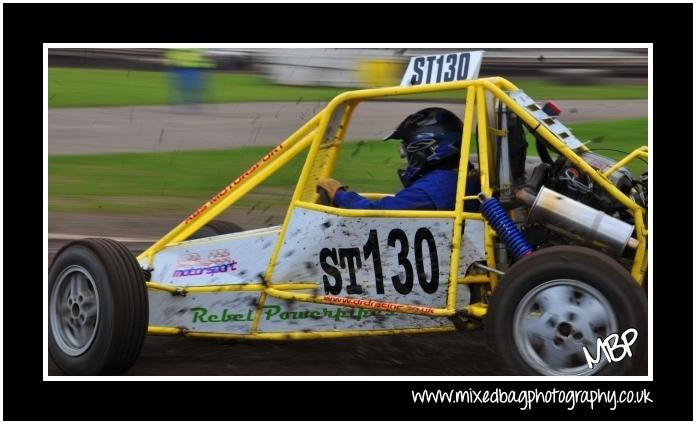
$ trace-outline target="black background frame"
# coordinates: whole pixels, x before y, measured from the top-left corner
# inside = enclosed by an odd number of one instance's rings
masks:
[[[692,105],[692,5],[616,4],[333,4],[196,4],[4,4],[4,195],[6,220],[22,218],[22,225],[5,225],[4,298],[4,420],[295,420],[583,420],[692,420],[692,321],[692,282],[684,271],[691,262],[690,242],[670,242],[676,225],[684,235],[693,222],[689,192],[678,198],[662,187],[679,187],[691,179],[688,162],[679,152],[692,145],[691,109]],[[654,382],[548,382],[461,381],[457,382],[374,381],[302,382],[256,381],[145,381],[45,382],[38,364],[42,353],[42,283],[46,271],[40,265],[47,252],[41,251],[42,191],[43,42],[183,43],[298,42],[439,43],[653,43],[654,122],[654,192],[650,193],[654,221],[652,264],[658,282],[654,285]],[[521,411],[519,404],[414,404],[410,390],[480,389],[649,390],[653,404],[621,404],[614,412],[603,406],[578,405],[570,412],[564,404],[535,404],[530,411]],[[675,92],[667,85],[680,81],[684,86]],[[311,20],[294,16],[315,16]]]

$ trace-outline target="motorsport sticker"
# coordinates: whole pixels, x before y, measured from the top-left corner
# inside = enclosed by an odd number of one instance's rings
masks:
[[[172,277],[183,277],[196,276],[206,274],[210,275],[227,272],[236,271],[238,262],[232,258],[228,249],[215,249],[208,252],[206,261],[201,259],[201,254],[196,252],[192,252],[181,255],[177,261],[176,268]]]

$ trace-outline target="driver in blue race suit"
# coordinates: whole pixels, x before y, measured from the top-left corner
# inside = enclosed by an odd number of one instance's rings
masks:
[[[410,210],[453,210],[455,205],[457,177],[463,128],[461,120],[453,113],[443,108],[431,107],[422,110],[408,116],[385,140],[394,139],[401,140],[400,155],[408,161],[407,169],[397,171],[404,188],[393,196],[388,196],[376,201],[369,200],[354,192],[346,191],[339,181],[328,178],[319,179],[317,187],[325,190],[329,198],[335,206],[351,209]],[[480,181],[474,167],[469,162],[466,195],[478,194],[480,190]],[[478,201],[465,201],[465,211],[478,211]]]

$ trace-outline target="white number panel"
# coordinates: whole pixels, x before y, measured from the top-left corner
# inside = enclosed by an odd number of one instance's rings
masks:
[[[406,304],[421,304],[436,307],[445,305],[447,293],[453,219],[419,219],[342,217],[304,209],[295,208],[272,277],[272,283],[293,282],[318,282],[318,295],[352,296]]]
[[[484,51],[473,51],[469,52],[450,53],[417,57],[412,57],[401,81],[401,86],[411,86],[454,81],[476,79],[478,76]]]

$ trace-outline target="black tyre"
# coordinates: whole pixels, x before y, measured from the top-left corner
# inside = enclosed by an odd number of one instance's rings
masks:
[[[126,371],[136,362],[143,345],[148,325],[148,298],[143,274],[136,260],[125,246],[113,240],[93,238],[76,241],[63,247],[57,254],[49,270],[49,352],[56,365],[67,374],[80,375],[117,374]]]
[[[490,344],[512,372],[525,375],[609,375],[647,373],[648,338],[647,329],[647,301],[641,289],[623,267],[606,255],[588,248],[573,246],[559,246],[541,250],[521,260],[508,270],[491,299],[486,324]],[[622,335],[628,328],[637,330],[638,336],[630,347],[632,356],[609,362],[602,351],[602,360],[590,369],[583,348],[587,348],[592,357],[597,357],[597,338],[604,340],[612,334]],[[619,356],[624,351],[620,348],[615,352]]]
[[[219,220],[213,220],[208,223],[202,227],[192,235],[189,238],[189,240],[199,239],[209,237],[233,233],[244,231],[241,227],[236,224],[230,222]]]

